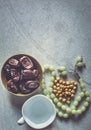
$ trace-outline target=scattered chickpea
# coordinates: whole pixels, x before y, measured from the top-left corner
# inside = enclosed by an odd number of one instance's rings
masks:
[[[57,80],[55,80],[54,83],[57,83]]]
[[[68,96],[69,92],[68,91],[64,93],[66,93]]]
[[[66,95],[65,94],[65,92],[62,92],[62,96]]]
[[[70,85],[70,82],[68,81],[65,83],[68,85]]]
[[[60,77],[57,77],[56,80],[59,81],[60,79]]]
[[[75,90],[71,90],[71,93],[74,94],[75,92]]]
[[[61,77],[57,77],[54,82],[53,91],[55,93],[56,97],[58,97],[59,100],[64,103],[70,104],[71,103],[71,99],[75,96],[75,94],[77,87],[77,83],[74,81],[65,81],[61,79],[59,78]]]
[[[62,92],[59,90],[58,93],[59,94]]]
[[[71,92],[68,92],[69,95],[71,95]]]
[[[58,95],[60,96],[58,97],[62,97],[62,93]]]
[[[65,90],[66,91],[68,91],[67,87]]]
[[[77,82],[74,82],[74,85],[77,86]]]
[[[62,98],[62,102],[65,102],[67,100],[64,98]]]
[[[55,88],[58,90],[60,90],[60,87]]]
[[[74,94],[71,94],[71,97],[74,97]]]
[[[73,89],[76,90],[76,88],[78,87],[74,86]]]
[[[73,88],[75,86],[72,84],[71,83],[70,88]]]
[[[62,101],[62,97],[59,97],[59,100]]]
[[[56,93],[56,97],[57,96],[60,94]]]
[[[70,104],[70,101],[68,100],[65,102],[68,104]]]
[[[64,89],[64,85],[62,85],[61,88]]]
[[[71,89],[69,89],[69,92],[71,92]]]
[[[55,89],[52,91],[55,93],[58,91]]]
[[[57,83],[56,86],[59,86],[61,84]]]
[[[64,85],[67,83],[64,81],[61,83]]]
[[[57,88],[55,84],[53,87],[55,90]]]
[[[61,78],[59,81],[60,85],[62,82]]]
[[[71,82],[69,83],[73,85],[74,83],[74,81],[69,81]]]

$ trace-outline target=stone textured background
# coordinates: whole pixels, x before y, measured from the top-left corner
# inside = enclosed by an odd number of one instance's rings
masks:
[[[0,70],[2,66],[6,59],[15,54],[19,54],[20,53],[32,55],[34,57],[39,61],[41,65],[47,64],[54,65],[56,68],[64,64],[68,68],[74,66],[76,56],[81,55],[83,56],[86,63],[86,68],[82,75],[87,81],[91,81],[91,0],[0,0]],[[28,125],[18,126],[16,122],[21,116],[21,108],[23,101],[19,104],[19,99],[17,99],[8,95],[2,84],[0,80],[0,128],[3,130],[33,130]],[[73,119],[65,120],[60,119],[57,117],[53,124],[43,130],[80,130],[91,130],[91,108],[89,108],[87,112],[77,120]],[[87,85],[87,88],[91,94],[91,86]]]

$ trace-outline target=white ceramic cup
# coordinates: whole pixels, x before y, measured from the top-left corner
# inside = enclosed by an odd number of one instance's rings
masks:
[[[45,96],[41,94],[37,94],[39,95],[36,95],[28,99],[24,104],[22,108],[22,119],[21,117],[18,121],[18,124],[23,124],[25,122],[31,127],[37,129],[45,128],[46,127],[51,124],[54,120],[56,116],[56,112],[55,107],[51,100]]]

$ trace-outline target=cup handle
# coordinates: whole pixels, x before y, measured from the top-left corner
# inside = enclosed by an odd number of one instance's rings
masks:
[[[24,118],[22,117],[16,122],[20,125],[23,125],[25,122]]]

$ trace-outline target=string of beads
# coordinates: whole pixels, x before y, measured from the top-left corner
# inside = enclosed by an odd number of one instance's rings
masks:
[[[80,77],[78,83],[79,83],[80,89],[81,90],[78,95],[77,94],[75,100],[72,101],[71,105],[68,105],[63,103],[58,99],[53,91],[54,82],[56,77],[56,73],[55,69],[51,66],[49,65],[45,65],[43,69],[43,77],[41,85],[41,89],[44,95],[45,95],[49,98],[51,99],[55,106],[57,114],[60,117],[67,118],[71,115],[79,116],[81,114],[85,111],[86,111],[86,110],[89,105],[90,101],[90,97],[89,93],[86,89],[85,85],[82,79]],[[46,77],[46,75],[47,77],[49,73],[50,75],[50,79],[49,84],[47,87]]]

